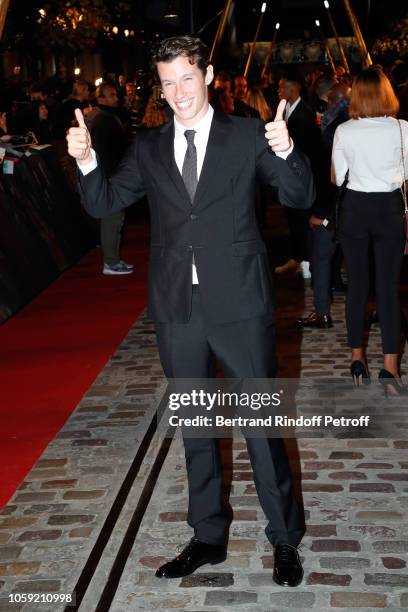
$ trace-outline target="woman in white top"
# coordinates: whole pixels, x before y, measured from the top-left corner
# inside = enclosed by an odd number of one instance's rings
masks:
[[[401,145],[404,152],[405,164],[408,169],[408,122],[396,120],[399,107],[398,101],[387,78],[381,70],[370,68],[361,72],[355,79],[352,88],[349,111],[351,119],[338,127],[334,137],[332,160],[332,181],[339,187],[347,180],[347,186],[340,210],[339,235],[345,258],[349,282],[346,306],[346,317],[349,346],[352,350],[351,374],[355,384],[370,382],[363,342],[365,312],[369,289],[369,250],[372,245],[374,255],[377,310],[381,329],[384,358],[384,365],[379,374],[379,381],[383,384],[386,394],[400,395],[408,393],[407,388],[401,384],[398,362],[400,347],[400,320],[399,283],[401,264],[405,241],[403,207],[400,189],[403,175]]]

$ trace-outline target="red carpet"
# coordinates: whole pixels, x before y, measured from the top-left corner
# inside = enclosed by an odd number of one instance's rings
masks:
[[[64,274],[33,301],[0,328],[0,377],[1,411],[0,444],[0,508],[5,505],[47,445],[56,435],[145,306],[148,250],[148,230],[146,225],[128,227],[122,257],[136,266],[133,274],[122,276],[101,276],[101,250],[95,249]]]

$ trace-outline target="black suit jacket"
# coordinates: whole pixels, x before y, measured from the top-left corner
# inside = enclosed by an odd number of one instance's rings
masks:
[[[299,103],[290,116],[287,123],[289,133],[294,143],[310,160],[316,189],[316,198],[312,212],[317,216],[321,215],[322,211],[326,211],[330,208],[332,199],[332,187],[330,179],[330,171],[331,151],[329,158],[327,157],[326,148],[323,142],[321,131],[316,122],[316,112],[311,108],[301,99]]]
[[[86,116],[85,121],[90,133],[93,147],[98,156],[98,161],[107,175],[110,176],[115,170],[123,156],[127,143],[126,133],[123,125],[117,113],[117,108],[104,105],[98,105]]]
[[[265,245],[258,230],[254,204],[257,177],[278,188],[280,201],[287,206],[308,208],[313,201],[313,182],[307,159],[295,149],[285,162],[271,152],[266,142],[264,126],[259,120],[234,117],[215,112],[211,127],[204,161],[193,205],[190,201],[174,157],[174,122],[149,130],[137,136],[114,175],[108,181],[99,167],[84,177],[79,173],[83,203],[90,214],[99,217],[126,207],[147,193],[151,214],[151,239],[148,306],[150,316],[157,322],[187,322],[190,315],[192,287],[192,259],[193,253],[198,275],[204,316],[209,326],[272,314],[271,283]]]
[[[301,99],[296,107],[289,117],[287,123],[288,131],[296,146],[304,153],[308,156],[313,165],[314,161],[318,154],[321,143],[320,131],[316,123],[316,113]]]

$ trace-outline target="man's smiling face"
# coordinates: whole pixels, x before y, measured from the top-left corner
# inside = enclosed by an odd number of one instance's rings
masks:
[[[207,113],[208,107],[208,86],[211,82],[213,78],[213,67],[208,65],[205,76],[196,63],[191,64],[189,58],[185,56],[180,56],[169,62],[157,62],[157,71],[160,79],[163,92],[167,102],[174,112],[177,120],[185,127],[192,127]]]

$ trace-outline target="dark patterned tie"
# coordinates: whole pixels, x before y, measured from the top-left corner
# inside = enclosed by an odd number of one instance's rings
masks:
[[[190,197],[192,205],[198,182],[197,171],[197,151],[194,142],[195,130],[187,130],[184,132],[187,142],[187,148],[182,168],[182,177],[187,191]]]

